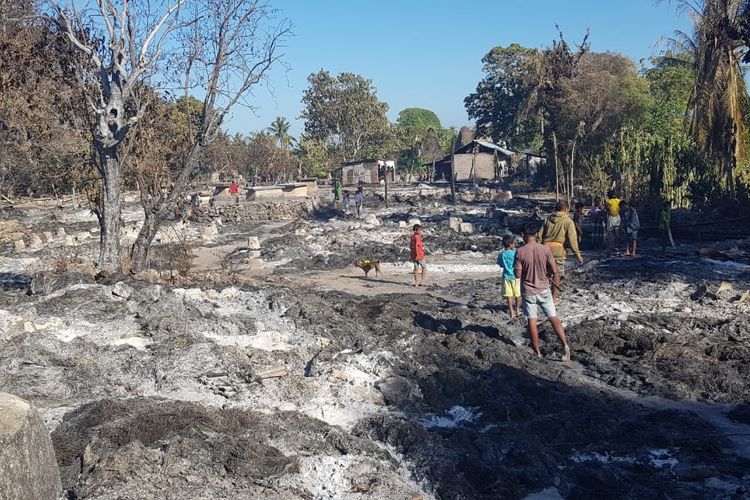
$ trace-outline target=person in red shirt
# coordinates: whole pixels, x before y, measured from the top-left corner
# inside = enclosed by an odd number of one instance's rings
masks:
[[[232,182],[229,187],[229,193],[232,195],[238,195],[239,193],[239,186],[236,181],[232,181]]]
[[[415,287],[422,286],[426,279],[426,268],[424,247],[422,235],[422,226],[416,223],[413,227],[413,234],[410,241],[410,259],[414,265],[414,275]],[[421,273],[419,272],[421,268]]]

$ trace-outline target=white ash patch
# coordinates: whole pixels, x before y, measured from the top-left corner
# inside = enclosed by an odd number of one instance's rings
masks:
[[[467,407],[457,405],[452,407],[447,411],[447,415],[431,415],[420,420],[421,423],[427,428],[455,428],[475,422],[482,414],[477,408]]]

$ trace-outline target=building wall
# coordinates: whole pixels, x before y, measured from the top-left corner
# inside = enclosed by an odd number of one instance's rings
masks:
[[[472,154],[458,154],[454,155],[456,181],[469,181],[473,180],[472,169],[472,161],[474,161],[474,167],[476,170],[476,180],[491,180],[495,178],[495,155],[486,153],[478,153],[474,159]]]
[[[248,192],[247,199],[249,201],[269,200],[278,199],[282,199],[284,196],[281,186],[277,187],[256,189],[251,188]]]
[[[356,185],[360,180],[365,184],[378,184],[378,168],[377,164],[366,164],[359,164],[344,166],[342,170],[342,181],[343,185],[350,186]]]
[[[283,194],[284,198],[293,198],[306,197],[308,194],[307,185],[303,184],[296,185],[289,185],[283,186]]]

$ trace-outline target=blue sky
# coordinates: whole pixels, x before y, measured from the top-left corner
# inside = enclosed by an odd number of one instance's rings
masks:
[[[649,0],[477,0],[465,3],[440,0],[270,0],[292,22],[294,35],[284,46],[286,69],[279,67],[272,71],[268,87],[257,87],[251,100],[257,108],[254,112],[238,106],[227,125],[229,131],[245,134],[268,127],[276,116],[285,116],[292,124],[292,133],[296,136],[303,131],[303,122],[297,118],[302,110],[301,98],[309,74],[324,69],[334,74],[346,71],[357,73],[373,81],[380,99],[390,105],[389,118],[394,121],[399,111],[407,107],[421,107],[434,110],[444,126],[460,126],[470,124],[462,100],[474,90],[482,76],[481,59],[492,47],[514,43],[539,48],[548,45],[556,36],[556,22],[569,41],[580,41],[588,27],[591,32],[590,40],[593,50],[620,52],[638,61],[658,52],[660,39],[673,33],[675,29],[689,30],[689,20],[675,12],[674,3]]]

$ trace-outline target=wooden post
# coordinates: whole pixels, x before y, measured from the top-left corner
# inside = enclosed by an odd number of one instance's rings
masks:
[[[384,180],[384,195],[385,207],[387,210],[388,206],[388,185],[389,171],[389,167],[386,162],[384,166],[384,173],[385,171]]]
[[[554,155],[555,166],[556,186],[556,201],[559,201],[560,195],[560,187],[558,157],[558,150],[556,136],[555,131],[552,134],[553,141]]]
[[[451,201],[452,205],[456,205],[455,182],[455,154],[452,149],[451,156],[451,165],[450,174],[451,178],[450,182],[451,188]]]

